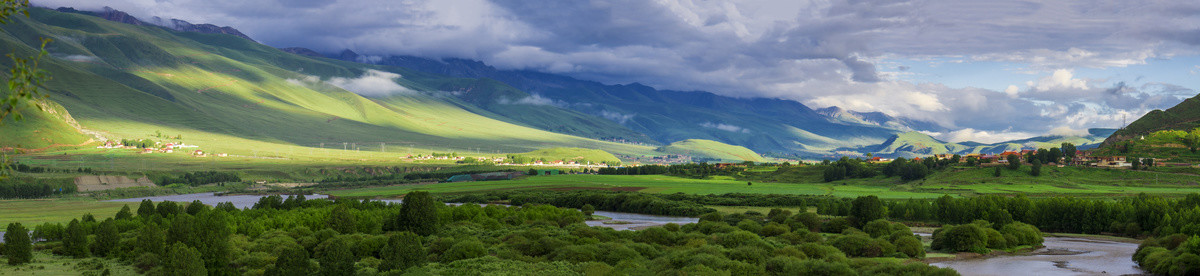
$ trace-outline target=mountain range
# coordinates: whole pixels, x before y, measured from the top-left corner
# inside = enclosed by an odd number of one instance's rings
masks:
[[[423,149],[516,152],[552,147],[578,147],[600,149],[622,155],[651,155],[689,153],[724,160],[756,160],[746,150],[776,156],[820,157],[849,150],[898,154],[926,152],[925,148],[900,145],[915,131],[942,131],[936,124],[888,116],[877,112],[856,112],[833,107],[814,110],[798,102],[781,99],[727,97],[708,92],[662,90],[639,84],[607,84],[528,70],[501,70],[477,61],[461,59],[430,59],[411,56],[364,57],[349,50],[324,54],[304,48],[278,49],[257,43],[234,28],[156,18],[146,22],[114,9],[92,12],[63,8],[53,10],[36,8],[3,27],[0,44],[20,55],[34,55],[39,36],[60,38],[47,49],[53,56],[44,66],[55,78],[45,84],[53,106],[61,106],[62,113],[16,124],[26,129],[56,125],[88,130],[112,137],[140,137],[159,130],[217,142],[227,150],[243,152],[282,146],[325,147],[380,143],[382,149],[390,143]],[[26,146],[78,142],[83,135],[61,135],[20,140]],[[972,143],[942,143],[947,150],[968,147]],[[79,124],[40,122],[67,118]],[[696,149],[723,149],[706,153]]]

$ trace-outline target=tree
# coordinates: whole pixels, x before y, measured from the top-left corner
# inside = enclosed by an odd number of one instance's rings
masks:
[[[78,257],[86,257],[88,254],[88,245],[87,234],[80,223],[78,219],[73,219],[68,225],[63,241],[64,252],[69,256]]]
[[[165,236],[157,223],[149,222],[139,230],[136,242],[136,249],[141,252],[146,253],[152,253],[159,256],[164,256]]]
[[[1047,164],[1051,163],[1060,164],[1062,159],[1063,153],[1060,148],[1051,148],[1048,152],[1048,162]]]
[[[266,271],[265,275],[291,276],[296,275],[309,275],[313,268],[309,256],[308,251],[303,248],[293,246],[289,246],[281,249],[275,263],[274,267]]]
[[[853,200],[849,216],[849,219],[854,226],[860,227],[869,222],[878,219],[882,219],[886,213],[885,208],[881,200],[876,195],[871,195],[869,196],[862,196],[858,197]]]
[[[581,210],[584,214],[586,216],[590,218],[593,214],[595,211],[595,207],[590,204],[586,204],[582,206]]]
[[[140,204],[137,212],[138,216],[144,218],[142,219],[148,218],[153,215],[158,213],[156,212],[154,203],[148,199],[144,199]]]
[[[1141,166],[1140,158],[1128,158],[1126,159],[1130,160],[1132,170],[1138,170]]]
[[[124,205],[120,211],[115,215],[115,219],[119,220],[132,218],[133,215],[131,210],[128,205]]]
[[[390,235],[386,245],[380,253],[382,261],[378,271],[403,270],[415,266],[419,266],[425,262],[427,254],[421,242],[421,237],[412,232],[405,231]]]
[[[1021,159],[1019,155],[1017,154],[1012,154],[1007,156],[1007,159],[1008,165],[1009,170],[1016,170],[1020,168],[1021,163]]]
[[[1030,174],[1033,176],[1040,176],[1040,172],[1041,170],[1042,164],[1040,160],[1036,159],[1032,161]]]
[[[109,218],[100,223],[96,231],[96,236],[95,241],[91,246],[93,254],[97,256],[106,257],[118,246],[120,239],[118,230],[115,221],[111,218]]]
[[[999,167],[995,167],[994,173],[994,177],[1000,177],[1001,175],[1001,168]]]
[[[351,234],[357,232],[357,223],[356,218],[345,205],[339,205],[331,211],[328,223],[330,228],[343,234]]]
[[[414,191],[408,193],[404,198],[400,211],[398,222],[399,229],[409,231],[424,236],[436,233],[439,226],[439,217],[437,213],[437,209],[440,204],[433,199],[429,192],[421,191]]]
[[[207,275],[207,271],[201,258],[200,252],[193,248],[180,243],[175,243],[171,247],[163,261],[162,269],[163,275],[198,276]]]
[[[356,259],[354,254],[344,240],[339,238],[329,240],[319,260],[320,266],[320,275],[327,276],[352,275],[356,273],[355,265]]]
[[[1200,146],[1200,128],[1196,128],[1189,132],[1184,138],[1184,143],[1189,149],[1194,154]]]
[[[1077,148],[1071,143],[1062,143],[1061,148],[1062,153],[1065,161],[1069,163],[1073,161],[1076,156]]]
[[[19,265],[32,262],[32,242],[27,229],[19,223],[11,223],[7,226],[4,238],[3,255],[7,257],[9,265]]]

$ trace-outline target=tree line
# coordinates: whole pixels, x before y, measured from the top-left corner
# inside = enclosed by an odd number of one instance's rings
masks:
[[[254,208],[238,209],[227,203],[209,206],[194,202],[190,204],[142,202],[135,211],[127,206],[111,218],[100,221],[89,215],[66,224],[51,223],[35,226],[32,238],[41,240],[36,248],[63,256],[108,258],[129,264],[148,275],[385,275],[416,274],[451,275],[509,273],[552,275],[612,274],[670,274],[795,275],[816,274],[863,275],[957,275],[953,270],[929,266],[919,262],[896,262],[864,257],[918,258],[926,253],[918,238],[904,225],[879,220],[823,235],[818,217],[808,212],[796,214],[777,209],[765,214],[752,211],[725,215],[716,212],[704,215],[699,223],[679,226],[674,224],[637,231],[622,231],[585,225],[583,213],[573,209],[531,204],[519,207],[474,205],[446,206],[422,192],[412,192],[402,204],[351,200],[307,200],[299,197],[262,199]],[[27,262],[28,241],[21,238],[20,224],[10,225],[3,256],[15,263]]]

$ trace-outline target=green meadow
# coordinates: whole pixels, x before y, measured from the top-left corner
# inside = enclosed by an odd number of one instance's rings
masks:
[[[724,177],[717,179],[695,179],[657,175],[626,176],[620,175],[568,175],[528,177],[519,180],[401,185],[327,191],[330,195],[358,197],[395,197],[416,190],[438,193],[472,193],[511,190],[558,190],[593,189],[635,191],[650,193],[718,194],[733,193],[830,195],[841,197],[853,197],[871,195],[892,199],[923,198],[935,198],[943,195],[968,196],[991,194],[1009,195],[1022,194],[1037,197],[1064,196],[1095,197],[1130,196],[1142,193],[1172,196],[1200,192],[1200,176],[1154,172],[1067,167],[1046,167],[1040,177],[1029,176],[1027,167],[1019,171],[1002,170],[1002,177],[994,177],[992,168],[961,168],[937,173],[924,180],[902,183],[896,178],[879,177],[866,179],[856,179],[826,183],[817,181],[799,182],[750,182]]]

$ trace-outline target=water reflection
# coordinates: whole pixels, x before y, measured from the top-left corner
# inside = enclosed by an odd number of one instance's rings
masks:
[[[1131,259],[1138,246],[1137,244],[1068,237],[1046,237],[1044,243],[1045,247],[1024,255],[1006,256],[990,258],[953,261],[934,263],[933,266],[953,268],[963,275],[1111,275],[1144,274]]]
[[[587,225],[612,228],[618,230],[631,230],[662,225],[669,223],[684,224],[698,222],[698,218],[661,216],[629,213],[602,211],[595,211],[595,215],[613,218],[609,221],[586,221]],[[213,193],[198,193],[190,194],[132,198],[108,200],[114,202],[140,202],[146,199],[153,201],[170,201],[188,203],[197,200],[207,205],[214,205],[228,201],[238,208],[251,208],[264,195],[217,195]],[[327,195],[316,194],[306,195],[306,199],[319,199],[328,198]],[[383,199],[378,201],[401,204],[402,199]],[[459,203],[446,203],[450,205],[459,205]]]

